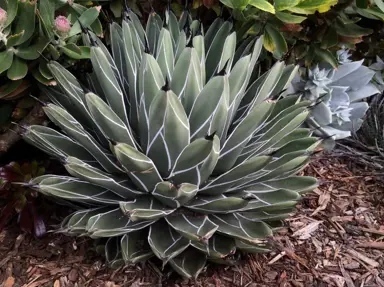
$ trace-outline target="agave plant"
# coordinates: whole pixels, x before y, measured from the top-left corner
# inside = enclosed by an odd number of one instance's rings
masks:
[[[380,92],[377,88],[371,81],[375,72],[362,64],[364,60],[358,61],[351,61],[347,50],[341,50],[337,52],[337,57],[340,65],[337,69],[333,69],[329,64],[321,64],[309,69],[307,74],[304,69],[301,78],[297,77],[293,82],[293,86],[288,90],[303,93],[303,98],[317,103],[312,111],[311,116],[307,121],[308,126],[315,127],[320,135],[331,136],[336,140],[348,137],[359,129],[363,121],[362,119],[369,107],[368,103],[363,100]]]
[[[41,126],[27,126],[24,135],[25,140],[63,161],[70,176],[45,175],[29,182],[35,189],[48,196],[80,204],[83,208],[66,217],[59,231],[71,235],[84,235],[105,240],[106,259],[112,267],[143,261],[154,256],[169,264],[180,274],[188,278],[195,277],[202,271],[207,261],[227,264],[232,263],[237,251],[252,252],[267,252],[269,247],[265,240],[292,211],[301,193],[312,189],[318,184],[315,178],[294,175],[307,164],[319,143],[319,139],[311,136],[311,129],[299,128],[307,117],[311,103],[293,95],[278,101],[274,100],[288,85],[298,68],[280,62],[258,79],[253,72],[262,47],[262,38],[236,44],[236,32],[231,33],[232,23],[223,21],[218,33],[213,33],[215,27],[206,31],[185,12],[178,22],[173,12],[167,11],[164,23],[158,14],[151,14],[145,29],[135,14],[128,10],[121,26],[113,22],[110,27],[112,55],[100,41],[93,41],[91,34],[84,37],[92,42],[91,57],[94,71],[89,77],[88,89],[57,62],[50,62],[48,66],[61,89],[45,88],[52,101],[44,107],[46,114],[63,132]]]

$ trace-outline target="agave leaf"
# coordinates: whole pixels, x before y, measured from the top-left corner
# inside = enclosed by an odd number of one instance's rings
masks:
[[[264,168],[272,159],[270,156],[262,156],[258,157],[253,157],[242,163],[238,165],[211,181],[205,186],[199,190],[199,194],[214,195],[219,195],[225,192],[233,186],[237,186],[235,185],[244,178],[250,175],[258,172]]]
[[[64,166],[68,172],[70,174],[82,180],[87,181],[93,184],[110,190],[114,193],[125,199],[132,199],[142,194],[142,192],[136,190],[132,185],[129,180],[119,177],[114,176],[105,172],[82,161],[76,158],[72,157],[68,157]]]
[[[108,105],[100,98],[96,95],[92,93],[87,93],[85,96],[86,100],[86,104],[91,114],[99,128],[107,139],[117,142],[125,143],[135,147],[135,142],[134,138],[129,129],[120,117],[114,112],[112,108]]]
[[[205,67],[206,56],[204,40],[204,36],[200,35],[198,35],[193,38],[193,46],[195,49],[198,55],[200,62],[201,77],[201,81],[202,85],[205,85],[206,81],[206,65]]]
[[[43,108],[48,117],[58,126],[62,129],[71,137],[76,140],[79,144],[83,145],[86,150],[95,158],[106,171],[114,173],[119,173],[122,171],[120,167],[117,166],[112,155],[106,150],[88,133],[86,131],[80,123],[70,115],[67,111],[63,109],[58,106],[51,104],[49,104]]]
[[[149,118],[148,145],[146,149],[148,156],[153,160],[161,174],[165,176],[168,176],[178,156],[181,152],[189,143],[190,132],[188,119],[181,103],[175,94],[171,91],[160,90],[152,102],[149,111]]]
[[[167,79],[172,80],[172,78],[174,67],[174,54],[172,41],[170,32],[165,28],[162,28],[162,29],[159,36],[159,43],[156,52],[155,57],[162,71],[164,78],[169,78]]]
[[[248,205],[242,211],[256,211],[261,210],[265,211],[272,210],[278,210],[294,206],[300,198],[300,196],[297,192],[285,190],[278,190],[270,192],[264,193],[258,193],[250,188],[245,191],[252,193],[252,194],[256,199],[249,201]]]
[[[172,208],[178,208],[182,206],[186,203],[190,201],[196,194],[199,188],[195,185],[187,183],[184,183],[178,186],[176,186],[169,182],[159,182],[152,193],[154,197],[164,204]]]
[[[251,244],[258,244],[263,242],[261,239],[272,235],[272,232],[268,225],[263,222],[255,221],[248,219],[240,214],[234,213],[235,214],[215,215],[211,215],[210,218],[213,222],[219,225],[218,232],[231,237],[239,239]]]
[[[139,18],[138,17],[132,10],[130,10],[127,12],[133,26],[135,34],[135,38],[137,39],[138,43],[141,48],[140,50],[136,50],[137,56],[138,54],[141,58],[142,53],[141,53],[144,49],[144,45],[146,37],[146,33]],[[138,45],[135,45],[135,50],[137,46]]]
[[[256,106],[249,112],[228,137],[223,146],[220,154],[219,161],[216,168],[216,172],[224,172],[228,170],[233,167],[235,163],[239,156],[258,128],[260,128],[267,119],[273,108],[273,103],[265,102],[261,104]]]
[[[140,230],[152,224],[154,221],[144,221],[134,222],[122,213],[121,208],[113,209],[104,212],[99,212],[98,214],[91,217],[90,218],[87,223],[86,229],[91,238],[109,237],[113,237],[126,234],[132,232]]]
[[[115,74],[110,65],[107,58],[103,52],[100,47],[91,47],[91,59],[95,73],[100,84],[103,90],[107,100],[109,104],[112,109],[126,125],[129,123],[127,115],[123,91],[120,87],[119,82],[115,76]]]
[[[180,33],[180,31],[177,19],[175,15],[172,11],[169,11],[168,9],[165,11],[166,15],[167,23],[171,36],[173,48],[174,52],[176,50],[179,37]]]
[[[222,53],[226,39],[233,25],[231,22],[225,21],[221,26],[214,37],[211,44],[206,46],[206,75],[208,80],[217,72]],[[207,34],[208,36],[208,31]]]
[[[152,55],[145,53],[142,60],[140,68],[138,82],[139,80],[139,95],[140,99],[139,106],[139,122],[141,142],[141,147],[146,147],[148,142],[148,136],[147,132],[149,123],[149,112],[150,106],[153,100],[165,83],[165,79],[164,78],[161,70],[156,60]]]
[[[244,207],[247,205],[248,201],[244,199],[229,196],[221,195],[217,195],[215,196],[206,196],[202,199],[196,198],[187,204],[186,203],[186,207],[192,210],[205,214],[216,214],[220,213],[223,214],[227,213],[231,213]]]
[[[74,116],[81,124],[94,130],[98,138],[102,144],[107,144],[106,139],[102,135],[97,126],[94,122],[90,114],[86,108],[84,103],[85,99],[84,92],[76,78],[57,62],[49,62],[48,67],[61,89],[64,91],[67,96],[68,101],[69,105],[64,106],[67,110],[74,114]],[[55,97],[55,95],[51,93],[51,97]]]
[[[218,226],[209,220],[208,216],[202,216],[198,217],[194,216],[189,216],[183,214],[179,215],[171,215],[165,218],[168,224],[174,229],[189,240],[203,242],[201,243],[207,244],[209,240],[217,230]]]
[[[125,51],[124,55],[127,65],[126,69],[127,79],[129,87],[130,118],[130,122],[135,131],[138,127],[139,103],[140,99],[138,85],[138,78],[140,63],[136,54],[135,50],[133,49],[134,43],[138,41],[136,37],[136,33],[132,22],[123,21],[122,25],[123,35],[123,39]]]
[[[126,264],[136,264],[140,262],[146,261],[154,255],[149,245],[147,240],[145,239],[148,232],[147,230],[141,230],[136,232],[132,232],[123,236],[120,241],[121,247],[122,256]]]
[[[149,14],[149,16],[146,27],[146,35],[148,42],[149,49],[152,55],[154,55],[157,49],[159,43],[159,39],[162,26],[162,20],[158,14],[153,11]]]
[[[189,116],[191,138],[192,140],[210,134],[216,133],[220,139],[223,137],[227,115],[228,115],[229,97],[229,84],[227,76],[217,76],[210,80],[197,97],[194,102]]]
[[[303,193],[315,189],[319,184],[317,180],[313,177],[301,176],[294,176],[286,178],[267,181],[252,186],[252,190],[269,191],[283,189],[290,191],[294,191],[299,193]]]
[[[59,232],[62,232],[71,235],[76,235],[81,236],[86,234],[86,226],[88,221],[91,217],[96,215],[100,213],[101,212],[105,211],[105,207],[97,207],[99,208],[86,209],[77,211],[71,214],[67,217],[63,221],[59,230]]]
[[[260,155],[268,153],[269,149],[271,148],[281,140],[292,132],[301,125],[308,116],[309,112],[304,108],[298,108],[293,112],[284,117],[279,118],[279,120],[270,128],[265,131],[262,130],[260,136],[249,142],[249,145],[238,158],[238,162],[241,162],[245,159],[255,155]]]
[[[175,231],[163,220],[160,220],[155,223],[151,225],[148,237],[148,241],[151,248],[154,254],[163,261],[163,266],[171,259],[175,257],[184,251],[190,245],[190,241]]]
[[[203,88],[203,83],[201,82],[202,76],[200,61],[196,49],[187,47],[183,51],[180,56],[176,64],[172,78],[171,87],[172,91],[176,94],[183,104],[185,110],[188,116],[190,112],[194,102],[196,98]]]
[[[201,138],[194,141],[190,144],[181,152],[169,177],[171,181],[177,184],[188,182],[200,186],[209,176],[212,172],[217,162],[219,154],[220,145],[218,137],[216,135],[212,136],[208,136],[205,138]]]
[[[125,50],[123,36],[123,31],[122,27],[115,22],[110,25],[110,30],[111,38],[110,40],[112,53],[115,64],[116,62],[116,67],[121,77],[122,86],[124,87],[123,92],[125,92],[125,96],[128,103],[130,103],[130,98],[126,94],[129,90],[128,75],[128,67],[127,60],[125,54]],[[128,106],[127,109],[128,111]]]
[[[204,268],[206,263],[206,258],[203,254],[199,254],[192,248],[185,251],[179,255],[173,258],[169,261],[170,265],[174,268],[175,271],[185,278],[189,279],[194,278],[196,279],[201,272]]]
[[[75,178],[62,176],[52,176],[44,179],[40,182],[38,188],[42,193],[65,199],[71,201],[87,203],[97,205],[117,205],[122,198],[119,196],[106,189]]]
[[[140,190],[147,192],[151,192],[155,188],[156,184],[162,181],[162,179],[155,166],[151,159],[146,156],[142,153],[131,146],[123,143],[119,143],[114,146],[114,152],[116,157],[128,174],[131,179]]]
[[[132,201],[124,202],[120,202],[120,207],[123,213],[129,217],[133,222],[139,221],[152,220],[154,221],[164,217],[170,214],[175,210],[167,208],[165,206],[155,199],[151,197],[140,197]]]
[[[87,163],[98,163],[92,156],[84,147],[65,135],[58,132],[50,128],[43,126],[32,125],[28,127],[23,135],[24,139],[33,143],[43,150],[56,157],[60,159],[64,159],[70,156],[75,157]]]
[[[235,253],[236,251],[235,240],[232,238],[215,233],[209,240],[208,245],[204,243],[197,241],[191,241],[191,245],[197,249],[205,253],[212,259],[217,259],[224,258]]]
[[[206,33],[204,38],[205,46],[206,50],[210,48],[214,39],[214,38],[222,25],[223,25],[224,21],[221,17],[217,17],[209,27]]]
[[[185,32],[186,31],[181,31],[179,37],[177,45],[175,51],[175,62],[177,63],[182,53],[186,47],[187,45],[187,36]]]
[[[227,66],[225,70],[229,74],[231,69],[234,58],[236,47],[237,40],[235,31],[228,36],[227,37],[224,43],[225,48],[222,53],[218,64],[217,71],[221,71],[227,64]]]
[[[112,237],[107,240],[107,241],[105,245],[105,252],[106,260],[108,264],[111,268],[116,269],[121,267],[124,266],[124,261],[122,257],[122,252],[121,248],[120,239],[119,237]]]
[[[266,253],[271,251],[271,250],[268,246],[264,244],[265,245],[260,244],[254,245],[246,243],[245,242],[238,239],[236,239],[235,242],[237,249],[247,253]]]

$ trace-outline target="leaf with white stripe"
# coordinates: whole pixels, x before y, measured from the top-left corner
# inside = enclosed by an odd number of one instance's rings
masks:
[[[222,138],[228,113],[229,99],[229,86],[228,77],[224,75],[225,76],[217,76],[211,79],[196,98],[189,115],[191,140],[202,137],[208,134],[216,133],[219,138]]]
[[[120,238],[118,237],[112,237],[107,240],[107,241],[104,247],[105,249],[105,253],[106,261],[109,267],[113,269],[117,269],[123,267],[124,265],[124,261],[122,257],[122,253],[121,249]]]
[[[229,21],[225,21],[221,26],[214,37],[210,46],[205,45],[207,50],[206,57],[206,72],[207,80],[209,80],[215,73],[219,71],[218,68],[222,53],[224,49],[224,46],[226,39],[232,28],[233,24]]]
[[[91,47],[91,60],[93,65],[93,69],[101,85],[107,100],[109,104],[112,109],[119,117],[123,121],[127,124],[129,123],[127,116],[127,114],[125,102],[125,98],[119,82],[114,73],[110,64],[109,63],[107,58],[103,52],[100,47]]]
[[[66,109],[71,112],[76,119],[83,125],[88,128],[92,129],[99,140],[103,144],[107,143],[107,141],[102,135],[85,106],[84,101],[84,92],[76,78],[62,66],[56,62],[48,62],[48,67],[57,82],[59,86],[65,93],[70,104],[62,106]],[[59,97],[62,95],[54,93],[50,95],[54,97]],[[61,103],[64,101],[57,100]]]
[[[199,186],[206,181],[211,174],[217,162],[219,156],[220,144],[219,138],[215,135],[213,136],[209,136],[195,140],[184,149],[179,156],[169,177],[172,182],[179,184],[186,182]]]
[[[266,189],[270,190],[285,189],[290,191],[294,191],[300,193],[304,193],[315,189],[320,184],[316,178],[305,176],[293,176],[287,178],[271,180],[259,184],[253,185],[251,189],[256,191]]]
[[[156,184],[162,181],[162,179],[157,169],[152,160],[142,153],[131,146],[123,143],[119,143],[113,147],[116,157],[131,179],[140,190],[147,192],[151,192],[155,188]]]
[[[234,186],[244,178],[250,175],[258,172],[264,168],[273,158],[269,156],[261,156],[259,157],[253,157],[246,161],[238,165],[211,181],[205,186],[199,190],[199,194],[210,195],[219,195],[224,193],[230,188]]]
[[[109,190],[89,183],[75,178],[62,176],[51,176],[50,178],[46,178],[39,183],[38,188],[43,194],[47,194],[67,200],[71,201],[80,202],[96,205],[118,205],[122,198]]]
[[[141,145],[145,152],[148,143],[149,113],[150,106],[153,100],[156,96],[165,83],[165,79],[159,66],[155,58],[151,54],[144,53],[140,68],[138,82],[139,80],[139,96],[140,100],[139,105],[139,125]]]
[[[135,49],[137,55],[138,55],[140,59],[142,55],[142,51],[144,51],[145,42],[146,36],[146,31],[145,31],[141,22],[137,15],[131,10],[130,9],[127,13],[129,17],[129,19],[132,24],[135,34],[135,39],[138,39],[136,40],[134,45]]]
[[[231,213],[236,211],[246,206],[249,201],[241,198],[222,195],[218,195],[216,196],[208,196],[196,198],[187,204],[186,205],[187,208],[201,213],[208,214],[218,214],[216,213],[222,214]]]
[[[235,242],[234,239],[226,236],[221,235],[216,232],[209,240],[208,245],[204,243],[197,241],[191,241],[191,245],[197,249],[205,253],[209,256],[210,259],[217,259],[224,258],[231,255],[235,254],[236,250]]]
[[[175,63],[177,64],[178,61],[184,49],[186,48],[187,44],[187,36],[184,30],[183,29],[180,33],[178,40],[178,42],[174,51],[175,55]]]
[[[297,204],[297,202],[301,197],[297,192],[282,189],[266,193],[253,193],[256,199],[249,201],[248,205],[241,211],[257,211],[261,210],[265,211],[272,210],[285,209],[293,206]],[[247,191],[252,193],[252,189],[248,190]]]
[[[43,108],[46,114],[50,119],[54,123],[62,129],[67,135],[71,137],[84,147],[100,164],[106,171],[113,173],[121,173],[122,170],[117,166],[115,162],[115,157],[106,150],[84,129],[82,125],[78,122],[65,110],[59,107],[52,104],[49,104]]]
[[[168,27],[171,34],[173,49],[175,51],[177,47],[178,39],[179,39],[180,31],[178,23],[177,18],[173,12],[167,9],[165,12]]]
[[[120,242],[121,246],[122,257],[126,264],[135,264],[146,261],[154,255],[146,239],[148,232],[147,230],[142,230],[126,234],[122,237]]]
[[[218,226],[209,220],[208,216],[188,216],[183,214],[179,215],[171,215],[165,218],[169,225],[179,233],[188,239],[194,241],[199,241],[203,243],[207,244],[209,240],[217,230]]]
[[[139,197],[132,201],[125,201],[120,202],[120,207],[123,213],[130,218],[133,222],[139,221],[152,220],[154,221],[164,217],[172,213],[175,209],[170,209],[166,207],[161,203],[155,199],[151,197]]]
[[[184,148],[189,144],[190,136],[189,122],[187,116],[181,103],[175,94],[170,90],[160,90],[152,102],[149,111],[149,118],[148,145],[146,149],[148,156],[153,160],[159,171],[164,177],[168,176],[177,158]]]
[[[270,153],[270,149],[282,139],[287,136],[299,127],[304,121],[308,116],[308,112],[306,108],[299,108],[294,111],[286,116],[281,118],[271,127],[262,133],[261,132],[260,136],[249,142],[248,146],[244,149],[242,153],[238,158],[237,162],[241,162],[246,159],[252,156],[266,154]]]
[[[203,270],[205,266],[206,262],[206,256],[197,252],[193,248],[189,248],[176,257],[171,259],[169,262],[173,269],[180,275],[185,278],[192,279],[196,279]]]
[[[247,253],[267,253],[271,251],[270,247],[266,244],[251,244],[245,243],[245,242],[238,239],[236,239],[235,242],[237,249]]]
[[[129,85],[127,79],[128,77],[127,72],[127,64],[125,54],[125,50],[123,38],[123,31],[121,26],[114,21],[110,26],[110,37],[111,49],[113,57],[116,67],[119,72],[121,78],[119,83],[122,85],[124,94],[129,104],[130,100],[127,94],[129,90]]]
[[[165,78],[169,78],[167,79],[172,80],[172,78],[174,67],[174,53],[172,41],[170,32],[165,28],[162,28],[162,29],[159,36],[159,44],[158,44],[156,52],[155,57],[162,71],[164,79]]]
[[[155,223],[151,225],[148,237],[148,241],[151,248],[155,255],[163,261],[163,267],[171,259],[175,257],[184,251],[190,245],[190,241],[175,231],[167,224],[165,220],[160,220]]]
[[[198,187],[195,185],[187,183],[183,183],[177,186],[169,182],[159,182],[156,186],[152,194],[155,198],[164,204],[172,208],[178,208],[182,206],[189,201],[194,198],[198,191]]]
[[[93,216],[88,220],[86,228],[88,234],[91,238],[112,237],[123,235],[131,232],[135,232],[144,228],[152,224],[155,221],[144,221],[134,222],[125,215],[122,212],[120,208],[112,209],[104,212],[100,212],[96,215]]]
[[[158,46],[160,33],[162,26],[162,20],[160,16],[156,13],[153,10],[149,15],[146,27],[146,34],[150,51],[153,55],[156,51]]]
[[[124,199],[131,199],[135,198],[143,193],[135,189],[131,182],[125,178],[119,177],[109,174],[78,159],[73,157],[68,157],[64,166],[70,175],[74,176],[82,180],[87,181],[93,184],[110,190]]]
[[[206,50],[210,48],[216,35],[224,23],[224,21],[221,17],[217,17],[209,27],[206,34],[205,35],[204,39],[205,43],[205,46]]]
[[[123,121],[103,100],[96,95],[92,93],[88,93],[85,95],[86,99],[86,104],[91,114],[95,120],[95,122],[103,133],[105,137],[113,141],[125,143],[135,147],[135,141],[132,134]]]
[[[203,88],[203,84],[201,81],[202,76],[201,73],[201,67],[199,57],[195,48],[186,47],[183,51],[178,60],[176,64],[172,78],[171,86],[171,90],[176,94],[183,104],[185,110],[188,116],[191,109],[196,98]]]
[[[224,48],[223,50],[218,64],[217,71],[221,71],[226,65],[226,73],[229,74],[231,70],[235,52],[236,48],[237,39],[236,36],[236,32],[232,32],[229,36],[228,35],[224,43],[225,50]]]
[[[125,50],[124,51],[124,55],[126,63],[126,74],[129,87],[129,98],[130,108],[129,119],[133,129],[137,130],[138,126],[139,104],[140,99],[138,85],[138,76],[140,64],[139,58],[138,58],[134,48],[135,43],[139,40],[136,37],[136,33],[134,25],[131,21],[122,20],[123,41]]]
[[[195,49],[199,58],[201,74],[201,81],[202,85],[205,85],[206,81],[206,68],[205,64],[206,56],[205,46],[204,37],[203,35],[196,35],[193,39],[193,46]]]
[[[78,158],[88,163],[97,163],[95,159],[92,156],[84,147],[65,135],[58,132],[48,127],[42,126],[33,125],[27,127],[23,134],[23,139],[27,141],[32,143],[41,149],[54,156],[60,159],[63,159],[69,156],[73,156]]]
[[[105,211],[107,209],[104,207],[99,207],[97,208],[80,210],[73,213],[67,216],[62,222],[60,227],[57,232],[59,232],[67,234],[71,236],[79,236],[86,235],[86,226],[88,221],[91,217],[100,213],[101,212]]]
[[[231,237],[237,238],[251,244],[258,244],[263,242],[262,238],[263,239],[272,235],[272,231],[268,225],[263,222],[255,221],[246,218],[238,213],[233,214],[219,215],[211,215],[210,218],[213,222],[219,225],[218,232]]]
[[[232,168],[235,164],[239,156],[244,148],[258,129],[262,126],[267,119],[273,108],[274,104],[270,102],[266,102],[254,107],[248,114],[236,127],[226,140],[222,148],[217,166],[215,171],[219,173],[225,172]]]

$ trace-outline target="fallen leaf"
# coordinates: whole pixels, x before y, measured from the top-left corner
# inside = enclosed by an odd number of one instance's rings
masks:
[[[297,237],[301,240],[304,240],[310,238],[312,233],[317,230],[319,226],[323,221],[315,221],[300,229],[293,233],[292,237]]]
[[[6,287],[13,287],[15,283],[15,278],[11,276],[9,277],[8,277],[6,281],[5,281],[3,286]]]

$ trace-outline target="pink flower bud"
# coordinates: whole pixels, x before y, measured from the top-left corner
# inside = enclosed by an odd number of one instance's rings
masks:
[[[7,13],[4,9],[0,8],[0,28],[6,23],[7,19]]]
[[[71,27],[71,25],[68,19],[64,16],[58,16],[55,20],[55,27],[57,31],[61,34],[66,34],[70,31]]]

